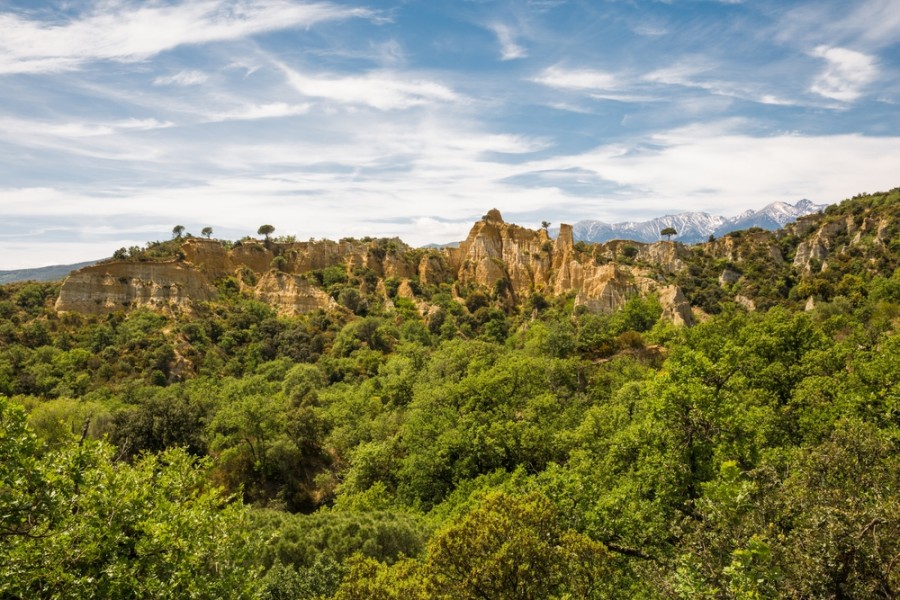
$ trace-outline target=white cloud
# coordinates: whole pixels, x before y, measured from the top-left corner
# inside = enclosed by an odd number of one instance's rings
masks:
[[[206,82],[210,78],[207,74],[200,71],[192,70],[185,70],[170,76],[161,76],[156,78],[153,82],[154,85],[159,86],[175,85],[178,86],[187,86],[198,85]]]
[[[288,0],[199,0],[166,5],[157,3],[129,2],[95,2],[93,11],[78,20],[61,25],[33,21],[13,14],[0,14],[0,73],[55,72],[76,69],[87,61],[108,60],[127,62],[140,61],[179,46],[237,39],[269,31],[311,26],[326,21],[354,18],[374,18],[374,12],[365,9],[344,7],[326,2],[301,3]]]
[[[651,83],[669,86],[678,86],[706,91],[713,95],[752,101],[762,104],[784,106],[795,106],[800,102],[768,91],[768,86],[763,83],[748,81],[724,81],[718,78],[708,77],[709,74],[721,71],[721,67],[712,63],[708,59],[694,57],[669,66],[652,71],[643,76],[641,80]]]
[[[574,90],[615,90],[619,88],[621,83],[619,77],[609,72],[586,69],[566,69],[555,66],[543,71],[539,76],[531,80],[535,82],[550,87]]]
[[[139,130],[144,131],[172,127],[173,123],[152,118],[146,119],[138,119],[134,118],[117,121],[103,122],[74,121],[68,122],[50,122],[0,117],[0,131],[10,135],[11,139],[19,140],[28,136],[39,137],[52,137],[73,140],[112,135],[122,131],[133,130]]]
[[[527,49],[516,43],[514,33],[510,27],[504,24],[499,23],[489,24],[489,28],[497,37],[501,51],[501,59],[505,61],[528,57]]]
[[[664,88],[678,87],[704,91],[713,96],[719,96],[725,99],[737,98],[770,105],[792,106],[799,102],[768,91],[766,85],[749,82],[740,83],[708,78],[709,72],[715,72],[720,68],[701,57],[691,57],[676,64],[650,71],[642,75],[625,75],[589,69],[566,69],[558,67],[548,68],[531,81],[554,88],[584,93],[588,97],[599,100],[611,100],[623,102],[647,102],[674,101],[687,110],[692,106],[709,107],[715,106],[721,108],[727,99],[714,104],[697,98],[673,95],[672,90]]]
[[[253,104],[242,107],[235,110],[218,113],[210,113],[206,118],[210,121],[222,121],[251,120],[286,117],[302,115],[308,113],[311,107],[309,103],[299,104],[290,104],[282,102],[273,102],[275,103],[257,104]]]
[[[710,71],[713,67],[707,59],[701,57],[690,60],[683,60],[674,64],[648,72],[642,77],[645,81],[670,85],[695,86],[698,77]]]
[[[626,209],[630,211],[701,210],[723,213],[729,205],[738,208],[757,208],[774,201],[807,197],[819,201],[835,202],[865,190],[890,189],[896,185],[896,165],[900,159],[900,137],[868,137],[861,135],[809,136],[798,135],[754,136],[740,133],[747,125],[739,120],[705,126],[686,127],[654,135],[646,140],[649,151],[638,143],[602,146],[580,155],[555,158],[529,164],[531,170],[580,168],[631,190],[636,196]],[[617,207],[617,218],[624,216],[623,207]]]
[[[813,56],[825,59],[827,63],[825,70],[817,76],[810,89],[812,92],[827,98],[844,102],[853,102],[861,96],[865,87],[877,78],[878,71],[873,58],[865,54],[844,48],[820,46],[812,51]]]
[[[460,96],[450,88],[442,84],[424,79],[417,79],[413,76],[385,71],[353,76],[327,78],[308,76],[280,64],[291,86],[305,96],[324,99],[341,104],[369,106],[384,111],[403,109],[439,102],[449,102],[461,100]]]

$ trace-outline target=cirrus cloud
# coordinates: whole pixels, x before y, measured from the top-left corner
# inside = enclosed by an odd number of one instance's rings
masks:
[[[64,24],[48,23],[25,18],[12,13],[0,14],[0,74],[58,72],[77,69],[89,61],[108,60],[123,62],[142,61],[162,52],[185,45],[237,39],[265,32],[300,27],[309,27],[321,22],[357,18],[375,18],[375,13],[365,8],[349,8],[326,2],[300,3],[287,0],[202,0],[165,5],[136,2],[93,3],[93,8],[84,16]]]

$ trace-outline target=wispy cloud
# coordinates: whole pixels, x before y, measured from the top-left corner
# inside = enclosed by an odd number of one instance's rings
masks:
[[[872,57],[865,54],[844,48],[818,46],[811,54],[816,57],[823,58],[827,63],[826,68],[815,79],[811,87],[812,92],[821,96],[843,102],[852,102],[862,96],[864,88],[878,77],[878,70]]]
[[[666,86],[677,86],[705,91],[716,96],[746,100],[761,104],[777,106],[794,106],[800,104],[800,100],[786,97],[774,90],[784,93],[782,89],[767,83],[749,80],[735,81],[724,80],[717,76],[724,69],[705,58],[692,58],[687,60],[652,71],[640,77],[643,81]]]
[[[617,90],[620,86],[620,78],[612,73],[602,71],[586,69],[568,69],[555,66],[547,69],[533,79],[534,82],[551,87],[572,90],[589,90],[593,91],[610,90]]]
[[[673,87],[696,90],[725,98],[736,98],[768,105],[794,106],[800,101],[779,95],[768,86],[750,81],[739,82],[723,80],[710,75],[720,70],[706,59],[691,58],[687,60],[642,74],[628,75],[588,69],[565,69],[557,66],[547,69],[531,81],[558,89],[582,93],[588,97],[601,100],[612,100],[624,102],[638,102],[673,101],[677,99],[669,88]],[[697,104],[697,98],[681,98],[679,102]]]
[[[100,122],[72,121],[63,123],[7,118],[0,118],[0,131],[17,138],[26,133],[35,136],[65,138],[73,140],[112,135],[118,132],[130,130],[138,130],[143,131],[171,127],[174,123],[167,121],[163,122],[153,118],[143,119],[132,118],[119,121]]]
[[[645,23],[641,23],[634,26],[632,29],[638,35],[650,37],[656,37],[665,35],[669,33],[668,29],[666,27]]]
[[[852,2],[837,1],[831,0],[798,5],[788,10],[778,22],[777,40],[784,43],[800,42],[808,45],[819,44],[826,44],[859,48],[870,51],[894,45],[900,37],[900,11],[895,0],[859,0]]]
[[[319,77],[307,75],[281,64],[289,83],[295,90],[306,97],[323,99],[339,104],[369,106],[383,111],[407,109],[412,107],[439,102],[451,102],[461,100],[460,96],[450,88],[440,83],[423,78],[387,71],[374,72],[356,76],[347,76]]]
[[[290,104],[282,102],[276,102],[264,104],[255,104],[243,107],[237,110],[219,114],[214,116],[213,120],[251,120],[287,117],[301,115],[308,113],[311,107],[309,103],[301,104]]]
[[[175,85],[178,86],[189,86],[203,84],[210,78],[207,74],[196,70],[184,70],[169,76],[162,76],[155,78],[152,85],[161,86]]]
[[[309,27],[321,22],[355,18],[374,18],[374,13],[367,9],[346,7],[326,2],[303,3],[286,0],[202,0],[172,4],[133,2],[93,2],[86,15],[62,25],[32,20],[10,13],[0,14],[0,73],[24,73],[57,72],[75,69],[90,61],[107,60],[126,62],[140,61],[183,45],[232,40],[265,32],[300,27]]]
[[[494,23],[487,26],[496,35],[500,45],[501,55],[501,59],[505,61],[524,58],[529,55],[525,48],[516,42],[514,31],[508,25],[500,23]]]

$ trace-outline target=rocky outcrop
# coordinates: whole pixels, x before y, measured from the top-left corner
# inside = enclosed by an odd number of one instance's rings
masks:
[[[343,266],[349,274],[356,268],[371,270],[378,278],[414,278],[422,266],[409,257],[410,248],[398,240],[361,241],[350,239],[334,242],[329,240],[285,243],[245,240],[228,247],[217,241],[191,237],[180,246],[183,259],[166,262],[136,261],[111,261],[75,271],[63,284],[56,304],[57,310],[93,314],[100,314],[141,307],[188,310],[196,302],[214,300],[217,296],[215,282],[232,275],[240,282],[241,290],[271,305],[284,315],[295,315],[336,306],[332,299],[302,274],[330,267]],[[441,277],[441,257],[431,257],[429,264],[436,277]],[[276,257],[280,262],[274,270]]]
[[[896,223],[882,216],[850,214],[842,218],[835,220],[820,219],[814,222],[818,227],[811,228],[807,223],[804,230],[808,237],[798,245],[794,257],[793,266],[806,273],[810,273],[824,268],[826,259],[833,253],[847,252],[849,248],[869,245],[874,246],[882,246],[889,242],[897,227]]]
[[[718,279],[720,286],[724,286],[733,284],[740,280],[741,274],[737,272],[727,268],[725,268],[720,275]]]
[[[271,270],[262,277],[255,287],[254,296],[259,300],[274,307],[280,314],[290,316],[309,313],[335,306],[335,301],[322,290],[312,285],[304,275],[297,275]]]
[[[256,273],[261,273],[269,270],[275,255],[261,242],[243,242],[228,249],[217,241],[195,238],[191,238],[184,243],[181,248],[185,258],[185,262],[195,267],[213,281],[234,273],[243,268],[247,268]]]
[[[690,251],[682,244],[675,242],[664,241],[652,243],[646,243],[623,240],[614,240],[597,246],[593,253],[607,261],[626,261],[641,264],[652,264],[656,268],[668,273],[676,273],[685,267],[685,260],[690,257]]]
[[[453,276],[446,256],[435,254],[429,254],[421,258],[418,268],[418,272],[419,280],[422,285],[438,285],[444,283],[449,283],[453,281]]]
[[[534,231],[504,222],[499,212],[495,208],[474,225],[467,238],[458,248],[447,249],[449,268],[460,283],[482,285],[492,290],[500,280],[508,283],[514,299],[526,297],[533,291],[542,290],[549,284],[548,278],[554,246],[545,230]]]
[[[154,263],[150,262],[111,262],[86,267],[75,272],[65,280],[56,303],[56,311],[73,312],[88,314],[102,314],[122,310],[146,307],[154,309],[171,308],[187,309],[193,302],[214,300],[217,292],[204,274],[191,266],[177,262]]]
[[[510,290],[515,301],[525,300],[534,292],[557,296],[575,292],[575,306],[584,306],[588,311],[610,313],[622,307],[629,299],[642,294],[657,293],[667,313],[675,322],[691,324],[693,319],[689,305],[680,290],[664,288],[654,280],[643,275],[640,269],[612,262],[598,265],[593,254],[576,250],[571,225],[562,224],[556,241],[550,240],[545,230],[531,230],[505,223],[498,211],[492,210],[474,225],[467,238],[457,249],[450,250],[448,263],[462,284],[471,283],[491,289],[502,287]],[[679,245],[669,242],[643,244],[627,243],[635,247],[641,246],[648,261],[653,257],[663,260],[665,270],[682,268],[679,256]],[[600,254],[622,252],[621,242],[611,242],[600,247]],[[632,258],[640,256],[640,248]]]
[[[702,245],[703,250],[713,257],[719,259],[724,259],[733,263],[740,263],[760,255],[777,264],[782,264],[784,260],[780,247],[774,235],[770,232],[759,232],[755,233],[746,233],[742,235],[728,235]]]
[[[674,324],[688,326],[693,325],[695,321],[693,312],[690,304],[688,300],[684,295],[681,289],[674,285],[660,288],[658,292],[659,300],[663,308],[663,317],[673,322]]]
[[[552,241],[544,229],[533,230],[504,222],[498,210],[492,210],[476,223],[460,247],[434,251],[414,251],[397,239],[322,241],[281,243],[246,240],[229,247],[217,241],[194,238],[185,241],[180,250],[184,260],[161,263],[126,261],[105,263],[77,271],[64,282],[57,305],[59,310],[96,314],[138,307],[190,309],[192,303],[216,299],[215,282],[234,276],[242,291],[276,308],[282,315],[295,315],[338,306],[318,285],[314,272],[340,265],[349,275],[368,273],[360,284],[361,293],[376,293],[389,310],[395,305],[384,281],[398,279],[397,297],[412,300],[423,315],[431,308],[415,296],[412,280],[423,286],[454,284],[452,293],[474,286],[486,288],[508,307],[528,299],[533,293],[554,296],[573,294],[575,304],[591,311],[611,313],[638,295],[657,294],[668,318],[678,323],[692,324],[691,309],[678,287],[661,285],[642,264],[651,264],[662,273],[683,268],[684,247],[671,241],[651,244],[627,243],[636,249],[627,251],[620,241],[589,250],[574,243],[572,226],[562,224],[557,239]],[[616,257],[625,253],[630,265],[604,259],[607,254]]]
[[[747,297],[743,295],[736,295],[734,299],[735,303],[747,310],[751,312],[756,310],[756,304],[752,299]]]

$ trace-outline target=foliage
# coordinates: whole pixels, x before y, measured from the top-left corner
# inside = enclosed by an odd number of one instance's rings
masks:
[[[133,465],[113,462],[113,446],[83,439],[42,455],[34,436],[24,427],[22,410],[0,397],[0,416],[6,433],[0,438],[2,481],[0,507],[0,593],[5,597],[53,598],[252,598],[257,571],[249,564],[255,549],[247,527],[245,508],[205,485],[205,466],[178,449],[144,457]]]
[[[506,283],[489,287],[383,278],[364,266],[332,265],[305,275],[340,304],[332,311],[287,318],[241,291],[257,274],[239,273],[218,282],[219,298],[190,312],[138,310],[99,317],[59,314],[52,308],[58,284],[29,283],[0,286],[0,597],[525,598],[890,598],[900,596],[900,478],[900,331],[900,248],[895,242],[900,190],[856,197],[777,234],[748,231],[677,251],[671,270],[653,266],[635,246],[613,245],[663,284],[675,284],[708,316],[689,329],[666,323],[659,297],[632,298],[613,314],[594,314],[540,288],[520,294]],[[126,260],[176,259],[179,242],[171,240],[124,252]],[[366,240],[365,253],[415,263],[396,240]],[[824,261],[792,264],[826,226],[830,253]],[[738,294],[756,303],[755,312],[736,304]]]
[[[264,224],[259,227],[257,231],[257,235],[263,235],[268,242],[269,236],[275,231],[275,227],[269,224]]]

